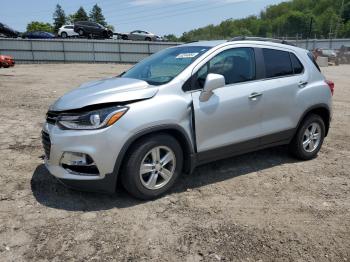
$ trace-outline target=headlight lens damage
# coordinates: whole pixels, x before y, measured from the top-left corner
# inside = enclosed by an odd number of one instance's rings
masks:
[[[67,113],[63,114],[58,117],[57,122],[59,126],[65,129],[82,130],[91,130],[104,128],[112,125],[116,122],[126,113],[129,108],[125,106],[113,106],[115,107],[110,107],[83,113]]]

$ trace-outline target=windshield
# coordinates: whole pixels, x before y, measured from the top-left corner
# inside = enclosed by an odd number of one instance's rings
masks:
[[[208,51],[211,47],[195,46],[182,46],[180,47],[170,48],[161,51],[145,59],[133,67],[122,75],[121,77],[126,78],[131,78],[136,79],[143,80],[147,82],[152,85],[160,85],[165,84],[169,82],[178,75],[204,53]]]

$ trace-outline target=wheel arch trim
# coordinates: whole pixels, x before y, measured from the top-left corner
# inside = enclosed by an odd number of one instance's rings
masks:
[[[301,116],[297,125],[295,133],[297,130],[298,130],[302,122],[308,114],[312,112],[313,111],[320,109],[325,110],[328,112],[328,118],[329,118],[327,123],[325,123],[326,130],[325,131],[325,137],[327,136],[330,124],[331,118],[331,112],[330,108],[327,104],[323,103],[319,103],[321,104],[316,104],[310,107],[306,110],[304,112]],[[294,137],[295,134],[292,136]]]
[[[194,157],[195,153],[193,144],[191,141],[190,137],[187,133],[184,128],[178,125],[174,124],[163,124],[156,126],[150,127],[139,131],[130,137],[124,144],[118,155],[113,171],[113,175],[115,176],[115,180],[117,181],[120,173],[124,158],[127,152],[134,143],[139,139],[148,135],[159,133],[167,133],[170,135],[174,135],[170,132],[176,132],[181,135],[183,139],[180,142],[178,137],[175,137],[178,141],[184,152],[184,171],[190,173],[194,169],[195,163]]]

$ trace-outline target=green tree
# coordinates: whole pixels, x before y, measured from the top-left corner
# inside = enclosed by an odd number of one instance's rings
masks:
[[[344,20],[346,22],[350,20],[350,2],[346,4],[345,4],[343,9],[342,16],[342,17]]]
[[[244,35],[250,36],[250,35],[266,37],[294,37],[297,35],[304,38],[315,35],[318,37],[347,37],[350,33],[350,0],[344,0],[344,5],[342,8],[343,0],[290,0],[279,4],[268,6],[265,10],[261,11],[259,16],[251,16],[241,19],[229,19],[222,22],[218,25],[210,25],[184,33],[178,40],[187,42],[198,40],[223,39],[228,39],[235,36]],[[311,18],[312,20],[312,27],[310,32]]]
[[[36,21],[31,21],[27,26],[27,32],[42,31],[49,32],[53,32],[54,30],[53,26],[49,23],[47,23]]]
[[[89,18],[84,8],[81,6],[73,16],[73,22],[82,21],[88,21],[89,19]]]
[[[320,37],[324,38],[333,37],[336,30],[337,24],[338,23],[340,19],[333,8],[329,7],[331,8],[328,8],[321,14],[317,17],[316,18],[316,27],[317,33]]]
[[[281,17],[282,18],[281,31],[284,35],[291,36],[295,36],[296,34],[301,35],[305,38],[309,36],[310,27],[311,19],[313,19],[313,17],[312,16],[299,11],[292,11]]]
[[[66,23],[69,24],[74,24],[75,20],[75,14],[69,14],[66,18]]]
[[[113,33],[115,30],[115,29],[113,25],[106,25],[106,28],[112,31]]]
[[[174,34],[167,34],[169,35],[164,35],[164,38],[171,42],[175,42],[179,40],[178,39]]]
[[[54,24],[53,22],[54,27],[54,31],[57,32],[60,27],[66,23],[66,16],[64,11],[60,5],[58,4],[57,3],[55,11],[53,15]]]
[[[107,26],[104,15],[103,16],[102,9],[96,4],[95,4],[90,12],[89,17],[91,22],[92,21],[98,23],[104,26]]]

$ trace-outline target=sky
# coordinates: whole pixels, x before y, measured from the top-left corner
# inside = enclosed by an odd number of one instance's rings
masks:
[[[48,22],[52,23],[52,17],[56,4],[60,4],[67,14],[74,13],[82,5],[88,13],[96,2],[101,7],[105,16],[107,23],[113,25],[116,32],[128,32],[134,30],[146,30],[161,35],[170,34],[172,33],[179,36],[184,32],[211,24],[219,24],[221,21],[232,18],[242,18],[251,15],[258,15],[266,6],[282,2],[281,0],[99,0],[8,0],[0,0],[0,22],[7,24],[12,28],[20,32],[25,31],[27,24],[32,21]]]

